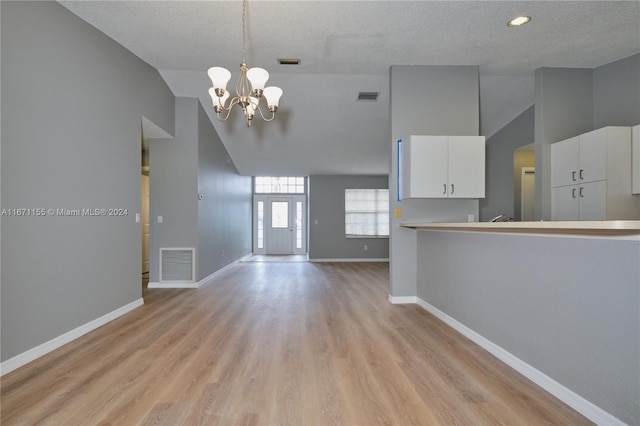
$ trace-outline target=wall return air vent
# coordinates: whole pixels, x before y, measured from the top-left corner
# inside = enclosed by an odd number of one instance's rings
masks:
[[[376,102],[379,94],[379,92],[359,92],[358,96],[357,101],[367,101]]]
[[[160,248],[160,282],[195,282],[195,277],[194,248]]]

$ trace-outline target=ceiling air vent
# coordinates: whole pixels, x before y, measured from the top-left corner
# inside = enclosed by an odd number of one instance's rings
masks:
[[[277,62],[281,65],[300,65],[300,59],[288,58],[279,58]]]
[[[358,96],[357,101],[371,101],[373,102],[377,101],[378,96],[380,92],[359,92]]]

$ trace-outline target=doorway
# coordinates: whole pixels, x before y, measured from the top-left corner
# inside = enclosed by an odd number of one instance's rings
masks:
[[[253,240],[254,254],[271,255],[299,255],[306,254],[306,195],[255,195],[254,200]]]
[[[514,213],[513,217],[517,220],[524,221],[535,221],[535,147],[533,143],[519,147],[514,150],[513,191],[514,191],[513,204]]]
[[[521,221],[535,221],[535,167],[522,167],[521,186]]]

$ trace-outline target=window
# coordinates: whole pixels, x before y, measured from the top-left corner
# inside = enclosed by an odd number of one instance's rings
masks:
[[[275,229],[282,228],[289,228],[289,202],[285,201],[274,201],[270,204],[272,205],[271,216],[271,227]]]
[[[389,194],[388,189],[345,189],[345,233],[347,237],[387,237],[389,234]]]
[[[254,193],[258,194],[269,193],[305,194],[305,177],[257,177],[254,178]]]
[[[262,249],[264,248],[264,201],[258,201],[257,204],[257,248]]]
[[[297,200],[296,205],[296,249],[302,249],[302,231],[303,233],[302,224],[302,202]]]

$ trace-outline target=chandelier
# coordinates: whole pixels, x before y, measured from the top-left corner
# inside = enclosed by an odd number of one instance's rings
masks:
[[[246,12],[247,0],[243,0],[242,20],[243,28],[242,51],[242,62],[240,66],[240,75],[235,88],[236,96],[230,99],[230,95],[226,88],[227,84],[231,77],[231,73],[227,69],[220,67],[213,67],[208,70],[208,75],[214,85],[209,90],[215,112],[218,120],[223,121],[227,120],[234,106],[239,104],[245,116],[247,126],[251,127],[251,122],[257,111],[264,121],[272,121],[278,108],[279,100],[283,92],[280,88],[273,86],[265,88],[265,84],[269,77],[269,73],[261,68],[248,68],[246,58]],[[272,114],[265,118],[259,101],[264,98],[266,102],[268,111]]]

